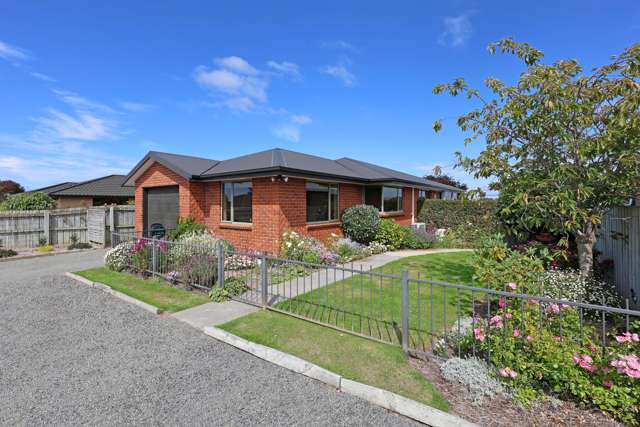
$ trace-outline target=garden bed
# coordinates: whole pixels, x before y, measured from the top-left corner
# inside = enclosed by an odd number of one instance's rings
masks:
[[[76,274],[92,281],[103,283],[120,292],[156,307],[165,312],[175,312],[183,310],[206,303],[210,301],[205,293],[196,291],[189,291],[173,287],[163,280],[156,278],[151,278],[145,279],[125,273],[111,271],[102,267],[77,272]]]
[[[13,260],[25,259],[42,256],[46,256],[70,253],[74,253],[82,251],[95,249],[97,248],[68,249],[67,246],[57,246],[47,246],[43,248],[38,247],[34,248],[18,249],[12,250],[16,254],[11,256],[8,252],[6,256],[0,256],[0,262]]]

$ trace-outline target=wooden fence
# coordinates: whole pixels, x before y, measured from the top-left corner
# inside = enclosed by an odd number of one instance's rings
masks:
[[[614,272],[616,288],[623,297],[629,298],[630,304],[634,309],[640,308],[640,206],[626,208],[624,207],[615,208],[606,215],[600,228],[596,249],[602,253],[600,260],[611,259],[614,263]]]
[[[41,239],[52,245],[62,245],[70,243],[72,234],[76,236],[79,242],[90,242],[104,245],[108,244],[112,224],[114,224],[114,231],[124,232],[133,230],[135,221],[135,207],[126,205],[120,206],[111,206],[88,208],[77,208],[34,211],[10,211],[0,212],[0,247],[21,249],[37,247]],[[90,216],[94,218],[102,216],[102,221],[89,221]]]

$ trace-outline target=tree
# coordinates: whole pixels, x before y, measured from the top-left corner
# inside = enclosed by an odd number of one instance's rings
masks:
[[[468,190],[468,185],[457,180],[449,175],[445,174],[441,174],[439,175],[425,175],[424,177],[425,179],[456,187],[464,191]]]
[[[479,178],[494,178],[491,188],[500,192],[501,213],[513,219],[508,225],[513,229],[528,230],[544,227],[553,232],[566,236],[562,241],[565,245],[569,234],[575,236],[578,250],[580,269],[583,275],[591,274],[593,266],[593,247],[596,241],[596,230],[605,212],[639,191],[640,178],[640,44],[635,44],[613,58],[611,63],[585,73],[576,60],[559,60],[551,64],[541,64],[543,53],[529,45],[507,38],[488,46],[491,53],[499,51],[517,56],[527,67],[513,86],[489,76],[484,82],[493,98],[488,100],[477,90],[470,87],[463,78],[457,78],[452,83],[435,85],[434,94],[447,93],[453,96],[463,95],[479,102],[480,106],[457,118],[457,124],[466,134],[465,145],[482,138],[486,144],[477,157],[471,158],[457,153],[458,163]],[[443,126],[440,120],[433,124],[436,132]]]
[[[24,187],[18,183],[12,180],[0,180],[0,201],[4,200],[8,195],[16,194],[21,193],[25,191]]]
[[[41,192],[28,192],[26,193],[18,194],[8,198],[0,204],[0,211],[15,210],[40,210],[53,209],[56,205],[56,201],[47,195]]]

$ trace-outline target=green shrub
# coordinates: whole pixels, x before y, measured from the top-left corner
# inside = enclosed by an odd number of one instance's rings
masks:
[[[209,297],[215,302],[223,302],[230,299],[231,297],[241,295],[246,292],[249,288],[246,284],[245,280],[239,277],[225,277],[224,283],[224,287],[213,287],[209,293]]]
[[[496,234],[486,238],[481,247],[476,250],[473,257],[475,272],[474,278],[484,287],[501,290],[509,283],[516,283],[525,292],[537,294],[541,275],[544,271],[543,255],[539,253],[534,249],[530,248],[523,252],[516,251],[508,247],[502,235]]]
[[[182,236],[186,235],[203,234],[208,230],[204,224],[197,223],[194,218],[190,217],[185,218],[179,218],[177,223],[176,228],[170,231],[168,236],[169,240],[179,240]]]
[[[357,205],[345,209],[342,218],[342,228],[344,235],[357,242],[363,244],[367,244],[374,240],[376,236],[380,221],[379,212],[375,207],[367,205]]]
[[[384,245],[391,251],[399,249],[403,247],[405,239],[407,235],[407,230],[402,226],[390,219],[381,219],[379,225],[378,230],[375,237],[375,241]]]
[[[133,251],[134,246],[134,242],[128,241],[129,242],[124,242],[112,248],[105,254],[104,261],[106,267],[110,270],[120,272],[126,269],[130,265],[131,261],[130,257]]]
[[[56,201],[47,195],[41,192],[31,192],[27,193],[21,193],[9,197],[0,204],[0,211],[19,210],[43,210],[54,209],[56,206]]]
[[[0,258],[6,258],[16,256],[19,254],[17,252],[11,249],[8,249],[0,248]]]
[[[80,242],[76,234],[72,234],[70,237],[70,243],[67,247],[68,250],[83,249],[88,249],[92,248],[92,245],[88,243],[84,243]]]

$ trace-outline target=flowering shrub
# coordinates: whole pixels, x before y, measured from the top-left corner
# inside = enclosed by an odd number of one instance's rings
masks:
[[[366,245],[356,242],[347,237],[342,237],[332,234],[328,241],[329,250],[337,256],[336,262],[345,263],[358,259],[364,258],[372,255],[382,253],[387,251],[386,245],[376,242],[372,242]]]
[[[129,266],[130,262],[130,257],[132,253],[133,249],[134,243],[129,241],[121,243],[107,251],[104,258],[104,262],[106,267],[110,270],[119,272],[125,270]]]
[[[319,241],[313,237],[301,234],[294,231],[286,231],[282,234],[281,245],[281,253],[284,258],[315,264],[335,264],[340,257],[328,249]]]
[[[223,302],[229,299],[234,296],[237,296],[242,294],[248,290],[245,280],[239,277],[229,277],[225,279],[224,287],[213,287],[209,293],[209,297],[215,302]]]
[[[248,255],[238,254],[233,254],[225,257],[225,269],[231,271],[251,269],[257,266],[258,253],[255,252]]]
[[[387,246],[379,242],[374,242],[370,243],[368,247],[369,251],[372,255],[380,254],[388,251],[388,250]]]
[[[543,273],[540,278],[540,283],[539,294],[550,298],[563,299],[574,301],[579,301],[591,304],[604,305],[616,307],[620,306],[622,302],[621,298],[612,285],[594,277],[584,277],[578,271],[570,269],[564,270],[551,269]]]
[[[518,283],[523,293],[536,294],[537,286],[540,282],[540,277],[544,270],[544,264],[537,253],[532,249],[523,252],[515,251],[507,246],[502,235],[496,234],[485,239],[481,247],[475,250],[473,259],[475,271],[474,279],[481,283],[484,287],[502,290],[505,283]]]
[[[524,403],[546,391],[564,398],[575,400],[585,406],[596,407],[613,415],[619,420],[632,425],[640,424],[640,366],[638,359],[640,352],[640,339],[636,330],[621,334],[614,331],[606,348],[596,347],[590,339],[597,336],[597,330],[587,324],[583,325],[584,339],[580,342],[580,323],[578,310],[565,304],[540,304],[534,301],[526,301],[523,310],[519,300],[514,298],[500,298],[497,311],[488,319],[477,320],[475,326],[463,342],[465,349],[471,352],[473,348],[482,355],[489,356],[492,364],[496,367],[498,376],[512,387],[518,400]],[[518,292],[519,286],[514,284],[506,288]]]

